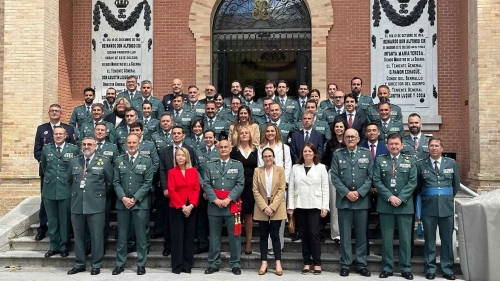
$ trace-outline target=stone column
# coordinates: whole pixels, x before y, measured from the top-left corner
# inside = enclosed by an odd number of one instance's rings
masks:
[[[4,214],[28,196],[38,195],[40,191],[39,186],[38,165],[33,155],[34,138],[37,126],[48,121],[48,105],[57,102],[58,64],[59,0],[51,0],[36,1],[28,0],[3,0],[3,24],[3,48],[4,56],[2,56],[3,77],[0,79],[3,83],[0,107],[1,141],[0,170],[0,198],[7,199],[0,202],[0,215]]]
[[[468,27],[468,38],[463,38],[469,42],[468,54],[469,66],[469,107],[470,153],[470,169],[469,176],[471,188],[479,193],[483,190],[491,190],[500,188],[500,174],[499,170],[500,148],[500,139],[499,128],[500,116],[498,112],[500,105],[500,96],[499,91],[500,79],[498,67],[500,63],[500,51],[497,47],[500,43],[500,28],[498,21],[497,11],[500,10],[500,2],[492,0],[469,0]]]

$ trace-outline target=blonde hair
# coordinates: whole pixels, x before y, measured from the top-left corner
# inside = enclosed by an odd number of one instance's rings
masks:
[[[174,166],[177,166],[177,162],[176,157],[178,152],[181,151],[184,153],[186,160],[185,165],[185,169],[192,168],[191,160],[189,152],[186,148],[182,147],[181,147],[176,150],[174,158]]]
[[[260,147],[263,148],[268,144],[268,141],[265,135],[268,128],[273,126],[276,132],[276,135],[275,140],[276,138],[276,143],[281,143],[282,141],[282,137],[281,133],[279,129],[276,125],[269,123],[264,127],[264,128],[262,132],[261,133],[260,143]]]
[[[115,99],[115,102],[113,110],[116,110],[118,104],[120,104],[122,100],[124,101],[125,109],[125,110],[131,108],[131,104],[130,103],[126,98],[122,97]]]
[[[249,135],[249,146],[251,151],[255,151],[255,147],[252,141],[252,136],[248,127],[244,126],[242,127],[240,127],[237,131],[237,136],[236,143],[235,145],[237,149],[240,147],[241,143],[240,139],[240,135],[243,129],[246,129],[248,131]]]

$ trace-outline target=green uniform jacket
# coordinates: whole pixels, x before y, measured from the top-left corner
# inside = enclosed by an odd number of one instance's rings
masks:
[[[200,100],[193,106],[195,107],[192,107],[190,102],[189,101],[184,105],[183,109],[193,113],[195,116],[196,120],[202,119],[205,113],[205,102],[203,102]]]
[[[136,202],[132,209],[148,209],[149,207],[147,196],[151,188],[154,172],[151,168],[153,163],[151,159],[148,156],[142,155],[137,156],[132,165],[130,165],[128,154],[123,154],[117,158],[114,170],[113,186],[117,196],[117,200],[115,206],[117,210],[125,210],[126,208],[121,200],[122,197],[135,198]]]
[[[122,92],[117,95],[117,99],[120,98],[126,98],[130,103],[131,101],[130,96],[128,90]],[[132,100],[141,99],[142,95],[143,94],[139,91],[137,89],[134,93]]]
[[[289,139],[294,131],[298,130],[297,126],[294,124],[287,123],[282,120],[279,121],[278,129],[281,131],[282,141],[284,144],[288,144],[289,143]],[[264,124],[259,125],[259,131],[262,133],[265,127],[268,123],[264,123]]]
[[[383,126],[382,121],[382,120],[377,121],[376,123],[380,131],[380,133],[378,139],[380,141],[384,141],[382,142],[387,143],[387,136],[393,133],[399,133],[403,138],[405,133],[403,122],[399,121],[395,121],[391,119],[390,120],[387,125],[387,128]]]
[[[332,163],[330,167],[331,178],[332,182],[336,189],[337,194],[336,199],[336,207],[339,209],[369,209],[371,201],[369,192],[372,185],[372,175],[373,163],[370,150],[358,146],[353,160],[351,159],[349,151],[347,148],[339,148],[334,153]],[[346,196],[349,191],[358,191],[361,197],[356,202],[351,202]]]
[[[332,136],[330,127],[326,121],[319,120],[318,117],[313,124],[311,128],[323,134],[327,140],[330,140]],[[299,121],[300,122],[296,122],[296,127],[298,130],[303,129],[303,123]]]
[[[107,115],[112,113],[114,109],[113,105],[111,109],[110,110],[109,104],[106,99],[105,101],[104,99],[103,103],[104,107],[104,111],[103,118],[103,120],[106,115],[107,117]]]
[[[145,136],[145,139],[150,140],[153,133],[161,130],[160,125],[160,121],[157,119],[151,118],[151,116],[148,120],[147,124],[145,124],[145,120],[142,118],[138,121],[141,122],[143,124],[143,128],[144,128],[147,130],[148,134],[149,135]]]
[[[242,163],[236,160],[228,159],[225,169],[223,170],[221,165],[221,161],[219,160],[207,163],[203,178],[204,179],[203,184],[204,190],[207,195],[209,204],[207,211],[207,215],[218,216],[231,216],[229,205],[225,208],[220,208],[212,202],[219,198],[215,195],[214,189],[225,190],[230,190],[229,198],[233,201],[237,200],[242,194],[244,186],[244,172]],[[224,197],[219,199],[225,199]]]
[[[235,122],[236,118],[236,114],[233,114],[233,113],[230,109],[223,114],[220,115],[220,120],[222,120],[230,124],[233,124]]]
[[[174,125],[178,125],[182,127],[184,131],[185,137],[190,137],[192,133],[192,126],[196,120],[196,116],[193,113],[183,109],[179,116],[177,118],[176,116],[176,112],[174,109],[173,114],[173,118],[172,118]]]
[[[439,173],[435,173],[433,165],[431,157],[417,161],[418,175],[417,185],[419,189],[418,192],[420,193],[424,191],[428,188],[445,187],[453,187],[453,195],[444,195],[422,196],[422,207],[421,214],[424,215],[438,217],[446,217],[454,215],[454,198],[460,186],[460,180],[459,169],[456,161],[450,158],[442,157],[440,166]]]
[[[377,212],[381,213],[398,214],[414,214],[414,209],[412,196],[417,184],[417,177],[418,173],[416,163],[416,158],[412,156],[400,154],[396,164],[395,174],[396,186],[391,188],[392,170],[392,158],[391,154],[382,154],[377,157],[375,163],[373,170],[373,185],[377,190],[378,197],[377,204]],[[392,206],[388,200],[391,196],[395,196],[402,200],[402,204],[397,207]]]
[[[252,118],[254,119],[261,116],[264,116],[265,112],[264,113],[263,105],[258,103],[254,101],[253,101],[249,104],[251,105],[248,105],[251,111]]]
[[[79,148],[84,137],[94,137],[94,133],[95,121],[91,121],[83,124],[80,128],[80,136],[78,142],[78,143]],[[115,143],[116,139],[116,136],[115,127],[113,124],[106,121],[100,121],[102,122],[106,125],[106,129],[107,133],[106,137],[106,141],[113,143]]]
[[[165,112],[165,108],[162,102],[162,101],[155,97],[151,96],[147,98],[152,105],[152,110],[150,118],[151,117],[156,119],[160,119],[162,114]],[[142,94],[141,97],[132,101],[131,106],[136,110],[138,114],[138,118],[141,119],[143,118],[142,109],[143,102]]]
[[[300,106],[297,100],[287,97],[286,101],[284,105],[282,105],[280,101],[277,103],[280,104],[282,110],[282,114],[280,118],[283,121],[289,123],[294,123],[298,121],[299,120],[300,112]],[[278,96],[278,100],[281,100],[279,98]]]
[[[410,155],[414,155],[418,160],[426,158],[430,157],[429,156],[428,142],[431,137],[430,136],[426,136],[423,134],[421,134],[420,140],[418,144],[417,151],[415,151],[415,143],[411,135],[407,135],[403,137],[403,148],[400,153],[402,153]]]
[[[328,123],[329,126],[331,126],[334,124],[335,118],[338,114],[339,115],[335,110],[336,109],[319,109],[317,114],[317,118]],[[340,112],[343,113],[343,112],[344,111]]]
[[[330,109],[334,109],[335,107],[334,103],[328,98],[329,99],[324,100],[319,103],[319,108],[323,109],[324,110]]]
[[[224,101],[223,107],[229,110],[231,110],[231,103],[233,96],[232,92],[231,95],[231,96],[225,98]],[[245,101],[243,96],[241,95],[238,96],[241,102],[241,104],[244,104]]]
[[[126,139],[129,135],[128,126],[123,126],[116,128],[115,133],[116,131],[116,140],[115,142],[119,150],[120,154],[126,152],[126,151],[122,149],[124,148],[126,141]],[[143,128],[143,140],[149,140],[150,134],[148,129],[147,128]]]
[[[65,142],[62,150],[60,154],[57,153],[56,145],[52,143],[45,145],[42,149],[41,160],[40,164],[44,174],[44,178],[42,192],[42,197],[51,200],[62,200],[71,198],[71,192],[70,187],[66,185],[66,180],[69,163],[71,159],[79,154],[79,149],[75,145]]]
[[[378,112],[378,108],[379,104],[377,103],[378,104],[371,105],[368,107],[367,112],[367,116],[368,122],[376,122],[380,120],[380,117]],[[391,112],[391,120],[402,121],[402,112],[400,107],[394,104],[390,104]]]
[[[110,159],[113,165],[114,165],[115,162],[117,157],[119,156],[118,147],[113,143],[111,143],[107,141],[106,140],[102,146],[102,147],[98,152],[96,149],[96,153],[100,156],[104,156]]]
[[[90,109],[88,114],[87,112],[86,105],[81,105],[76,107],[75,107],[70,118],[70,120],[69,124],[79,130],[81,130],[81,128],[84,123],[91,122],[93,118],[91,114],[91,109]]]
[[[219,136],[222,131],[224,131],[229,134],[229,130],[231,123],[222,119],[217,116],[213,119],[211,120],[214,120],[211,125],[208,119],[205,120],[204,132],[205,131],[209,129],[213,130],[215,133],[215,139],[218,139]]]
[[[184,145],[187,146],[191,147],[195,152],[203,147],[205,147],[205,144],[203,134],[200,137],[200,141],[201,142],[197,143],[195,134],[194,134],[190,137],[192,138],[185,138],[183,141]]]
[[[370,105],[373,105],[373,99],[370,97],[372,96],[360,94],[358,97],[358,99],[356,111],[358,111],[364,114],[366,118],[367,114],[367,110]]]
[[[163,131],[160,131],[160,133],[156,132],[154,132],[151,136],[151,140],[154,144],[156,148],[157,154],[160,155],[163,148],[165,148],[173,143],[173,141],[170,133],[165,134]]]
[[[71,213],[76,214],[92,214],[105,212],[106,202],[106,193],[113,188],[113,167],[110,160],[108,158],[95,155],[87,168],[85,180],[83,179],[85,163],[85,157],[82,155],[71,159],[68,169],[67,178],[67,186],[71,188]],[[81,187],[82,178],[85,183],[84,187],[82,189]]]
[[[212,146],[212,149],[210,153],[207,151],[206,144],[199,149],[200,150],[195,150],[195,157],[197,158],[198,164],[198,169],[199,173],[201,176],[203,178],[207,169],[207,166],[209,162],[213,162],[219,159],[219,152],[216,146]],[[204,179],[201,179],[199,183],[203,183]]]
[[[156,146],[150,141],[145,140],[143,139],[140,143],[138,149],[140,155],[144,155],[148,157],[152,160],[152,164],[151,166],[153,170],[153,174],[157,172],[159,167],[159,158],[158,153],[156,149]],[[128,150],[125,144],[122,148],[123,153],[128,151]]]

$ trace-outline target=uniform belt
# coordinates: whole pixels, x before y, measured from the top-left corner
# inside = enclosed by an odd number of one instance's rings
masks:
[[[416,202],[417,204],[416,208],[417,216],[418,219],[421,219],[421,212],[422,206],[421,197],[424,196],[446,195],[453,195],[453,188],[451,187],[439,187],[441,188],[435,187],[430,187],[432,188],[427,188],[418,195],[417,198]]]

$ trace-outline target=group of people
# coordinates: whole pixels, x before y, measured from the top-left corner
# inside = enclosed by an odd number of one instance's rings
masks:
[[[348,276],[352,262],[351,233],[354,229],[357,274],[370,277],[366,260],[368,248],[368,219],[370,208],[379,213],[382,236],[382,279],[394,274],[393,238],[396,227],[399,234],[399,265],[404,279],[413,279],[410,261],[416,215],[424,226],[426,279],[434,279],[436,271],[435,234],[439,224],[442,244],[441,265],[444,277],[453,281],[453,198],[461,183],[456,161],[442,156],[443,144],[441,139],[423,135],[420,116],[414,112],[408,118],[409,135],[405,135],[400,107],[390,102],[390,89],[383,84],[378,89],[379,104],[374,104],[370,96],[361,93],[363,85],[360,77],[352,78],[350,92],[346,94],[332,83],[327,87],[328,98],[320,102],[320,91],[301,82],[296,99],[288,96],[288,84],[285,80],[265,82],[265,97],[255,101],[254,86],[242,87],[237,80],[231,84],[232,95],[224,99],[211,84],[205,88],[205,99],[201,99],[198,86],[189,86],[186,94],[181,80],[173,79],[172,92],[159,99],[153,96],[152,81],[142,81],[139,88],[136,77],[129,76],[126,83],[127,90],[117,94],[115,89],[108,88],[104,103],[94,103],[95,93],[92,88],[84,89],[84,104],[73,109],[69,125],[61,122],[62,107],[56,103],[49,107],[50,122],[39,126],[36,135],[34,154],[40,165],[42,200],[37,240],[43,239],[48,231],[51,245],[46,257],[58,254],[67,258],[72,230],[75,242],[75,263],[68,275],[84,271],[86,255],[92,255],[91,275],[99,274],[109,234],[109,215],[113,206],[117,211],[117,255],[113,276],[123,272],[128,253],[138,251],[137,274],[144,275],[150,238],[164,237],[163,256],[171,256],[172,273],[191,272],[194,256],[208,251],[208,275],[220,270],[222,225],[226,225],[229,238],[230,262],[233,275],[241,275],[241,253],[252,254],[251,240],[254,220],[258,222],[261,261],[260,276],[267,272],[269,255],[275,258],[275,274],[282,276],[281,255],[284,244],[285,219],[293,217],[302,243],[303,267],[302,274],[321,274],[321,231],[330,215],[331,238],[341,244],[341,276]],[[153,229],[149,225],[152,208],[156,209]],[[240,240],[241,232],[245,233],[244,250]]]

